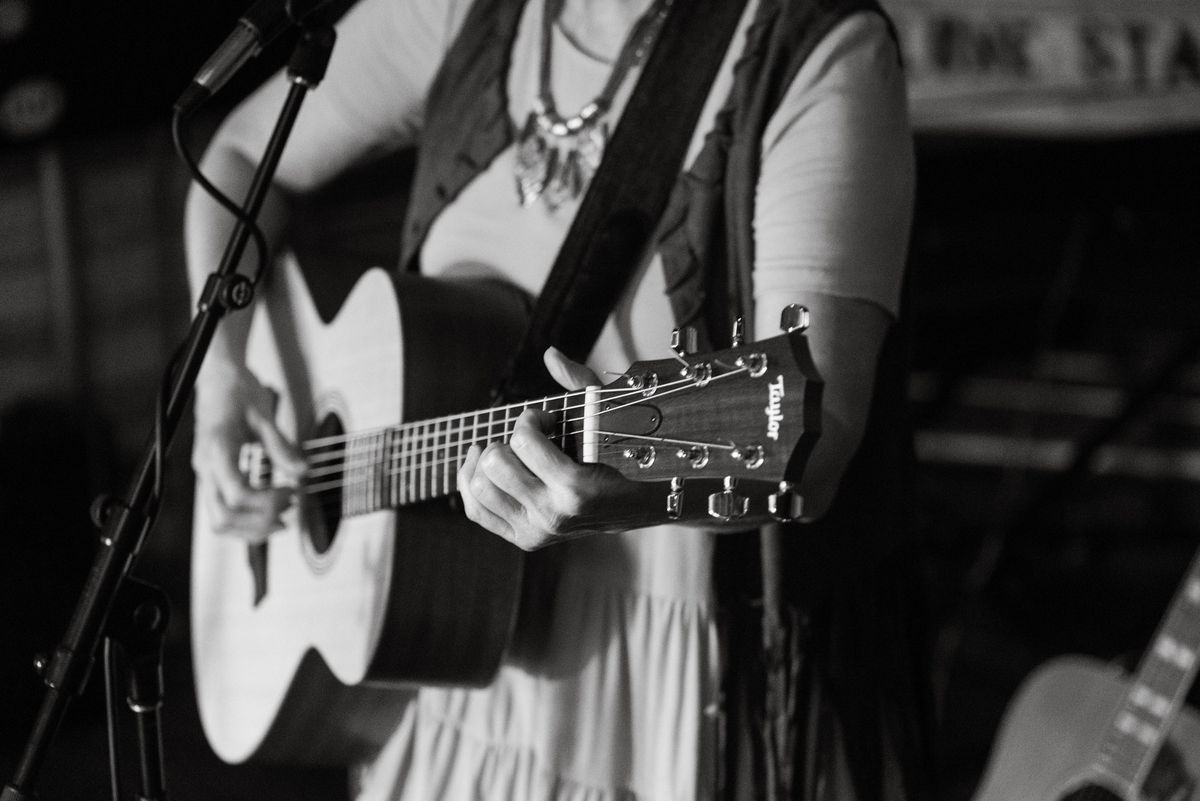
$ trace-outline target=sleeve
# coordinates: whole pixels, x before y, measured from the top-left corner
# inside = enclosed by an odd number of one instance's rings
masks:
[[[841,22],[820,42],[796,76],[764,132],[762,169],[756,197],[754,291],[757,308],[780,308],[799,293],[819,293],[873,302],[893,316],[897,313],[913,205],[914,161],[904,79],[895,44],[882,17],[873,13],[856,13]]]
[[[305,100],[277,172],[276,182],[288,190],[300,191],[313,188],[371,154],[392,150],[414,143],[423,121],[425,97],[439,66],[465,16],[470,0],[362,0],[338,23],[337,39],[325,79]],[[288,89],[287,76],[281,73],[274,76],[231,115],[222,131],[240,151],[255,157],[265,144]]]

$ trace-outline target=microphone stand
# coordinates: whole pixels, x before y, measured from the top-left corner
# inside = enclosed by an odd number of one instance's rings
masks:
[[[129,706],[137,714],[142,785],[139,801],[156,801],[165,798],[159,721],[161,709],[161,638],[168,618],[163,593],[129,575],[157,513],[158,494],[165,456],[193,391],[196,378],[219,321],[227,311],[247,307],[253,299],[253,283],[236,271],[250,235],[249,225],[239,219],[231,235],[217,271],[209,276],[175,369],[165,382],[165,406],[161,395],[154,435],[123,499],[111,499],[104,505],[99,549],[64,637],[43,673],[46,692],[31,733],[11,781],[0,792],[0,801],[31,801],[36,781],[71,699],[83,693],[102,637],[123,642],[131,667]],[[288,67],[291,87],[243,205],[250,219],[257,217],[306,93],[322,80],[336,36],[330,25],[304,26]]]

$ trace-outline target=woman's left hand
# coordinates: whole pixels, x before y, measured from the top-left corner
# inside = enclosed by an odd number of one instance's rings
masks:
[[[517,420],[509,442],[470,447],[458,472],[458,487],[468,518],[528,552],[571,537],[604,531],[620,531],[653,522],[654,485],[631,481],[606,465],[577,464],[550,441],[548,434],[556,427],[553,418],[544,411],[528,409]],[[545,363],[552,377],[568,390],[575,390],[599,383],[594,373],[551,347],[545,355]]]

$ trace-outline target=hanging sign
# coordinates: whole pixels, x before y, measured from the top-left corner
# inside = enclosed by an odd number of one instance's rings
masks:
[[[882,0],[897,26],[904,56],[914,125],[919,131],[1078,135],[1132,133],[1200,128],[1200,0]]]

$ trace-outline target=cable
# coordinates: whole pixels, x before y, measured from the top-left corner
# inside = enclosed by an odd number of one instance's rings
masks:
[[[268,264],[268,250],[265,237],[256,220],[210,181],[202,172],[196,160],[187,147],[183,135],[183,116],[176,112],[172,117],[171,131],[175,150],[188,169],[192,177],[214,200],[231,214],[248,229],[254,241],[257,253],[257,266],[252,280],[256,287]]]

